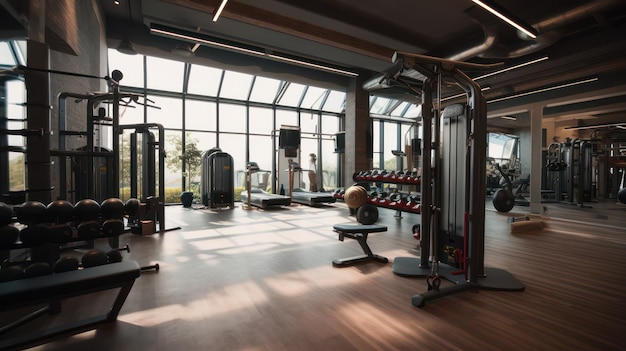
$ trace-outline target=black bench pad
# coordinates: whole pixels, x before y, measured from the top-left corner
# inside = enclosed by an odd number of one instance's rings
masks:
[[[78,270],[0,283],[0,311],[5,312],[19,308],[44,304],[47,305],[10,323],[0,327],[0,350],[21,349],[39,345],[57,337],[75,334],[96,328],[99,324],[115,321],[135,281],[141,275],[141,269],[137,261],[124,261]],[[103,313],[89,318],[70,321],[64,324],[46,329],[39,329],[28,332],[20,331],[15,329],[39,317],[49,314],[61,313],[60,301],[69,298],[112,289],[119,289],[112,306]]]
[[[346,233],[365,233],[384,232],[388,230],[387,226],[375,225],[360,225],[342,224],[338,224],[333,226],[333,230]]]
[[[27,305],[33,305],[39,302],[46,302],[53,298],[62,298],[66,296],[76,296],[86,294],[92,291],[98,291],[105,290],[107,286],[119,286],[123,282],[134,280],[140,276],[140,265],[135,261],[123,261],[79,270],[47,275],[33,278],[23,279],[0,283],[0,310],[4,311]]]

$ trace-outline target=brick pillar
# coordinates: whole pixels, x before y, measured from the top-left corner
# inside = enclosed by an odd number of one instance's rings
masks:
[[[360,77],[352,79],[348,87],[346,97],[345,120],[345,144],[343,185],[347,187],[355,183],[352,177],[355,171],[367,170],[371,169],[373,162],[373,157],[372,122],[369,116],[369,93],[362,88],[365,79]]]

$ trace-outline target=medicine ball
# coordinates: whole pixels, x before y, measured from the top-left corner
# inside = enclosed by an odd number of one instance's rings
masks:
[[[344,201],[347,206],[352,209],[356,209],[367,203],[367,192],[365,188],[360,186],[355,186],[353,185],[348,188],[345,193],[344,197]]]
[[[87,268],[107,264],[108,260],[107,254],[101,250],[97,249],[93,249],[85,253],[82,257],[81,262],[84,268]]]
[[[139,200],[135,198],[130,198],[132,199],[127,200],[124,206],[125,207],[125,211],[128,215],[132,217],[136,216],[139,209],[140,204]]]
[[[100,212],[100,204],[92,199],[82,199],[75,204],[74,209],[74,213],[77,220],[95,220],[99,218]]]
[[[8,205],[2,202],[0,202],[0,226],[4,226],[10,224],[12,221],[13,213],[13,209]]]
[[[20,223],[28,225],[41,223],[46,220],[46,206],[42,203],[38,201],[26,201],[21,205],[15,208],[17,218]]]
[[[42,276],[51,274],[52,270],[51,265],[45,262],[35,262],[28,266],[24,269],[24,278],[30,278]]]
[[[119,219],[123,218],[125,210],[125,203],[118,198],[108,198],[103,201],[100,205],[102,216],[105,219]]]
[[[63,200],[58,200],[50,203],[47,207],[47,214],[50,221],[54,223],[63,223],[72,221],[74,213],[74,207],[69,201]]]
[[[68,272],[69,271],[78,270],[80,265],[78,258],[77,258],[73,256],[63,256],[56,261],[53,267],[53,272],[56,273]]]

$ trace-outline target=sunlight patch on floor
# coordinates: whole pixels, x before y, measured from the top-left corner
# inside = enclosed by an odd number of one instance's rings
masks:
[[[185,305],[177,304],[158,307],[125,314],[121,314],[118,318],[121,321],[143,327],[153,327],[171,322],[175,320],[174,316],[185,316],[184,321],[197,321],[226,314],[231,313],[237,310],[245,310],[253,314],[259,313],[255,306],[269,302],[268,298],[264,291],[253,281],[247,281],[242,283],[228,286],[208,293],[202,298],[191,301]],[[255,319],[261,316],[254,316]]]

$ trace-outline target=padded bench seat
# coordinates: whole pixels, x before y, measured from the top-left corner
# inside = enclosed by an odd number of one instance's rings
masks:
[[[383,263],[387,263],[389,259],[373,253],[367,243],[367,238],[369,233],[386,232],[388,228],[386,226],[371,224],[373,225],[362,225],[338,224],[333,226],[334,231],[338,233],[340,241],[343,241],[345,237],[357,240],[365,255],[333,260],[333,265],[338,266],[347,266],[362,262],[373,260]]]
[[[44,304],[48,305],[10,324],[0,327],[0,349],[19,347],[23,348],[38,345],[52,337],[67,333],[74,334],[94,329],[98,324],[115,320],[135,281],[141,275],[141,269],[138,263],[134,261],[123,261],[79,270],[52,274],[33,278],[29,278],[0,283],[0,311],[4,312],[19,308]],[[7,334],[25,323],[45,314],[56,313],[60,312],[60,300],[116,288],[120,288],[110,310],[99,316],[73,322],[45,330],[39,330],[25,335],[16,330],[15,337],[6,338]]]

